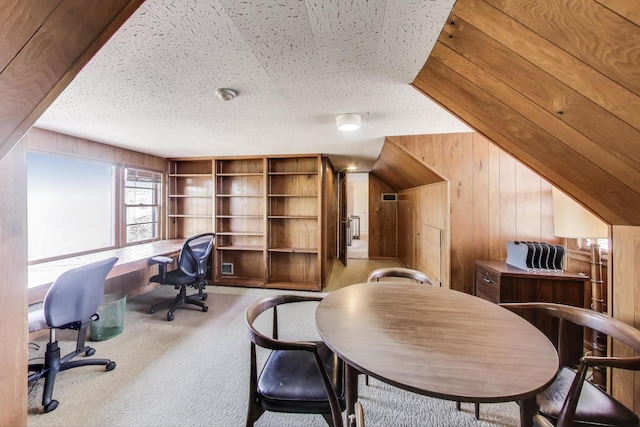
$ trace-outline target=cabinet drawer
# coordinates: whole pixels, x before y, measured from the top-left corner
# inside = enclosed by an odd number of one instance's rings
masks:
[[[483,268],[478,268],[476,272],[476,296],[485,299],[494,303],[500,303],[500,276],[496,273]]]

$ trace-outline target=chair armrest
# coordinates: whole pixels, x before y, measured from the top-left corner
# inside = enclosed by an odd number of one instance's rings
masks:
[[[151,258],[151,261],[155,262],[159,264],[159,268],[160,282],[162,284],[166,283],[166,273],[167,265],[168,265],[174,261],[171,257],[163,256],[156,256]]]
[[[585,365],[592,367],[598,366],[599,367],[604,367],[617,368],[631,370],[640,370],[640,357],[605,357],[585,356],[583,357]]]

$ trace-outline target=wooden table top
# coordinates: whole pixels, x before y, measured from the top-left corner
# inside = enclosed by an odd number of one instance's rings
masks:
[[[28,287],[33,288],[41,286],[50,286],[63,272],[86,264],[115,256],[119,258],[116,264],[106,278],[116,277],[147,266],[151,257],[179,253],[186,239],[171,239],[158,241],[98,252],[28,266]]]
[[[555,379],[558,363],[557,353],[548,339],[532,325],[514,313],[497,305],[465,293],[414,283],[385,281],[352,285],[330,293],[319,305],[316,312],[316,320],[320,335],[329,347],[345,361],[359,370],[383,381],[417,393],[450,400],[480,402],[496,402],[526,399],[535,395]]]

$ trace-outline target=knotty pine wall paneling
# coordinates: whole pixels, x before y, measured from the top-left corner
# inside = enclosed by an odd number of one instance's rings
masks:
[[[374,174],[370,172],[369,177],[369,245],[368,247],[370,259],[376,259],[395,258],[398,256],[397,251],[397,212],[398,202],[381,202],[382,193],[396,193],[395,189],[387,184]]]
[[[27,291],[27,251],[26,228],[26,160],[22,143],[18,143],[0,161],[0,192],[2,199],[0,206],[0,259],[2,259],[2,285],[0,285],[0,301],[2,301],[2,326],[0,334],[0,397],[0,426],[26,426],[27,390],[27,360],[28,356]]]
[[[448,180],[450,199],[450,280],[452,289],[472,293],[475,270],[474,265],[475,259],[506,260],[506,240],[530,240],[560,243],[553,233],[553,223],[551,209],[551,186],[522,164],[477,133],[454,134],[393,137],[404,147],[415,147],[412,154]]]

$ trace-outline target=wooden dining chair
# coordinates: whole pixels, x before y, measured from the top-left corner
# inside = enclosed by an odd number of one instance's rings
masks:
[[[364,411],[363,408],[362,404],[358,401],[357,400],[354,404],[354,414],[350,416],[355,423],[355,427],[365,427]]]
[[[343,427],[342,414],[346,406],[344,376],[344,363],[321,341],[292,341],[279,339],[278,326],[278,307],[284,304],[312,301],[321,301],[323,297],[291,295],[275,295],[261,298],[253,302],[246,310],[246,321],[250,342],[250,395],[246,423],[247,427],[252,426],[265,411],[310,414],[321,414],[330,426]],[[267,336],[258,330],[254,323],[258,316],[268,311],[272,310],[272,327],[271,336]],[[256,347],[272,350],[259,371],[257,360]]]
[[[389,267],[385,268],[381,268],[371,271],[366,282],[377,282],[379,279],[387,277],[398,277],[412,279],[419,283],[427,284],[435,286],[434,281],[426,274],[417,270],[399,267]]]
[[[566,322],[570,322],[599,332],[628,346],[636,352],[640,352],[640,330],[607,315],[588,309],[552,303],[504,303],[499,304],[517,313],[534,310],[540,314],[558,319],[558,350],[560,366],[556,380],[545,390],[536,396],[538,413],[534,419],[535,425],[544,427],[550,425],[565,427],[576,425],[585,426],[640,426],[639,417],[620,402],[587,380],[587,373],[595,367],[640,370],[640,356],[618,357],[598,357],[587,354],[582,357],[576,370],[568,366]]]

